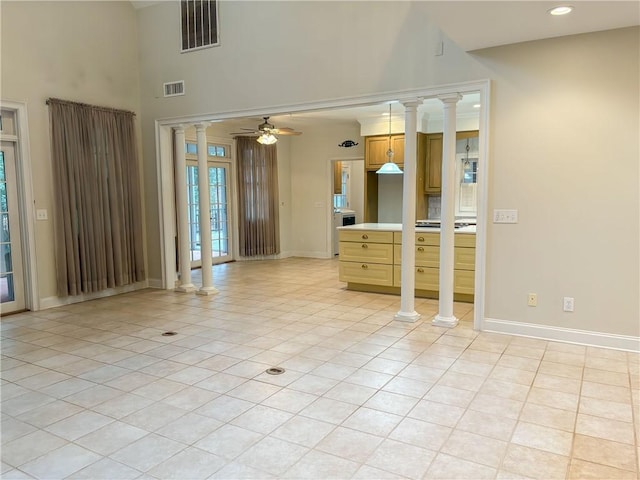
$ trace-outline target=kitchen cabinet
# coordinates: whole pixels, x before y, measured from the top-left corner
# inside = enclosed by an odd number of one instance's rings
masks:
[[[389,224],[370,224],[370,229],[360,226],[348,227],[339,230],[339,280],[348,284],[347,288],[352,290],[399,294],[401,285],[401,264],[402,260],[401,249],[402,238],[401,225]],[[439,232],[415,232],[415,294],[420,297],[437,298],[439,290],[440,236]],[[454,237],[454,300],[473,302],[475,271],[475,233],[471,232],[456,233]]]
[[[334,194],[338,195],[342,194],[342,161],[335,161],[334,164],[333,186]]]
[[[393,286],[393,233],[384,231],[353,231],[339,230],[339,278],[342,282],[380,286]]]
[[[365,137],[365,169],[379,169],[382,165],[388,161],[387,152],[389,148],[389,135],[382,135],[378,136],[371,136]],[[404,162],[404,134],[391,135],[391,147],[394,153],[393,160],[401,169]]]
[[[425,159],[424,182],[423,188],[426,195],[438,195],[441,193],[442,173],[443,137],[442,133],[426,134],[425,145]],[[477,138],[480,132],[476,131],[462,131],[456,133],[456,141],[470,138]]]

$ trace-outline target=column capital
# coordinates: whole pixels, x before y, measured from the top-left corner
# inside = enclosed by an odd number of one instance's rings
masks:
[[[402,101],[400,102],[406,107],[404,108],[408,108],[415,107],[416,108],[423,103],[423,98],[419,97],[418,98],[410,99]]]
[[[185,125],[181,124],[177,125],[175,125],[172,127],[175,133],[185,133]]]
[[[449,104],[457,104],[458,100],[459,101],[464,97],[459,93],[449,93],[451,94],[447,94],[439,95],[437,98],[442,101],[445,105],[445,106]]]
[[[210,124],[210,122],[199,122],[201,123],[197,123],[193,126],[195,126],[197,132],[207,131],[206,130],[206,129]]]

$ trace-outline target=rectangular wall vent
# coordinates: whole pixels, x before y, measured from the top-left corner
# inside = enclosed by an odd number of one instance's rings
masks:
[[[163,84],[164,93],[164,97],[180,96],[185,94],[184,87],[184,81],[177,81],[175,82],[169,82]]]

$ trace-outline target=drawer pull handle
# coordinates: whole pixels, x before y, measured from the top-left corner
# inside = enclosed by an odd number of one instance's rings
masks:
[[[418,249],[416,249],[420,252],[424,252],[424,247],[418,247]]]
[[[368,247],[368,245],[367,244],[363,244],[360,246],[364,249],[367,249]]]
[[[422,237],[418,237],[418,241],[420,242],[424,242],[425,240],[425,238],[421,236]]]
[[[422,268],[418,268],[417,271],[419,273],[424,273],[424,269]]]
[[[362,237],[362,239],[366,239],[365,240],[369,238],[367,234],[363,234]]]
[[[368,269],[368,265],[364,264],[362,264],[361,268],[364,269]]]

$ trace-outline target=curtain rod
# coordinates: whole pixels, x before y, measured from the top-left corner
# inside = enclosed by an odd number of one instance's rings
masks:
[[[65,100],[60,99],[51,97],[53,98],[48,98],[45,102],[46,105],[50,105],[51,102],[67,105],[71,105],[90,108],[98,110],[107,112],[120,113],[136,116],[135,112],[130,111],[126,110],[113,108],[109,107],[97,106],[84,103]]]

